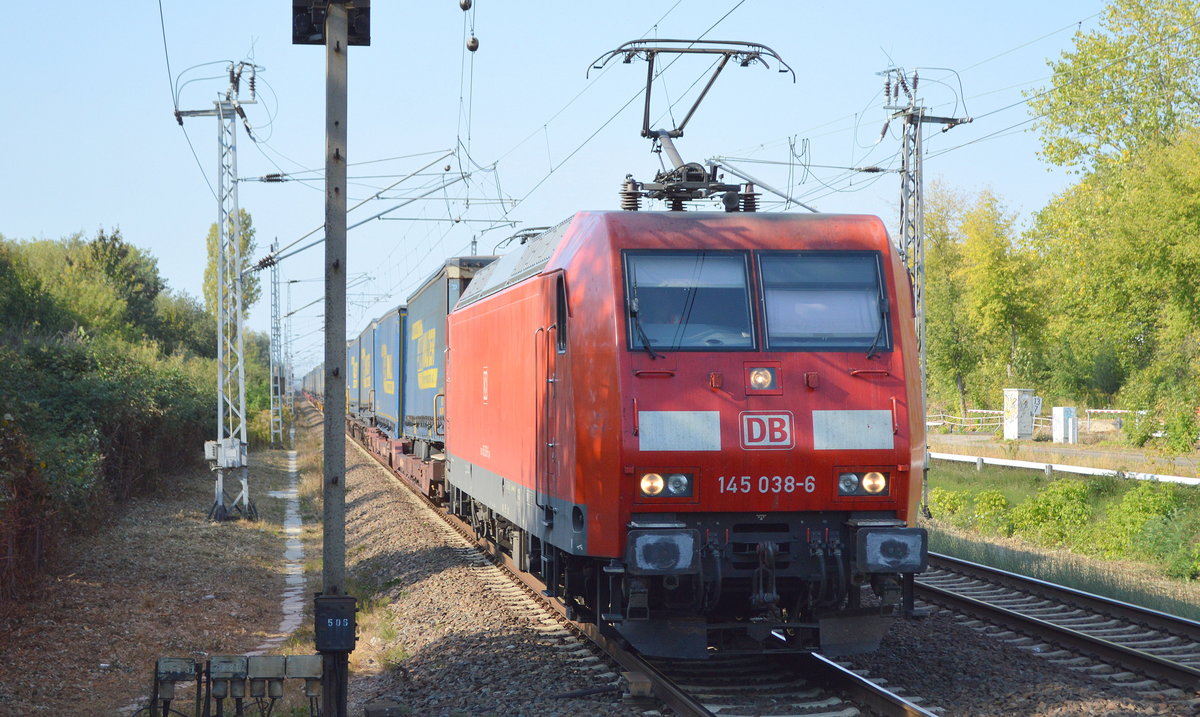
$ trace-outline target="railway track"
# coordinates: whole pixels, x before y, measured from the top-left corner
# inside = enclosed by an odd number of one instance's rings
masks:
[[[1186,701],[1194,708],[1200,705],[1200,623],[954,558],[930,554],[929,570],[916,579],[916,594],[919,599],[969,616],[978,622],[972,626],[1045,658],[1146,695]]]
[[[935,714],[853,670],[819,655],[741,656],[699,661],[648,661],[602,633],[593,625],[569,620],[562,602],[543,596],[546,586],[529,574],[518,570],[510,558],[490,542],[476,537],[470,525],[452,515],[391,472],[377,457],[352,438],[349,442],[373,458],[398,486],[421,498],[426,508],[474,547],[460,551],[465,560],[478,569],[502,569],[504,578],[493,572],[481,579],[488,591],[543,624],[539,631],[560,649],[572,650],[579,660],[596,660],[567,635],[576,634],[589,641],[623,672],[633,699],[652,696],[677,715],[723,717],[770,715],[823,715],[827,717],[853,717],[860,714],[899,717],[930,716]]]
[[[653,661],[662,673],[702,705],[704,711],[697,714],[733,717],[756,715],[821,715],[825,716],[884,715],[928,716],[938,714],[920,707],[916,698],[907,699],[876,681],[818,654],[782,656],[750,655],[715,656],[705,661]]]

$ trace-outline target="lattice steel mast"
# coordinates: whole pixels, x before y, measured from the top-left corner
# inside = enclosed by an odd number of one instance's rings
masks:
[[[176,118],[182,124],[183,117],[213,116],[218,119],[218,160],[217,199],[218,203],[217,284],[217,439],[205,443],[205,454],[216,474],[214,501],[209,513],[210,519],[224,520],[238,513],[250,519],[257,518],[256,509],[249,496],[243,328],[244,317],[240,215],[238,205],[236,154],[237,119],[246,120],[242,105],[254,103],[254,66],[246,62],[229,66],[230,85],[223,97],[214,102],[214,109],[176,112]],[[231,500],[224,489],[226,471],[237,471],[241,487],[239,494]],[[239,96],[241,77],[247,69],[250,73],[250,98],[243,101]]]
[[[270,406],[271,447],[283,447],[283,393],[284,369],[279,286],[279,270],[277,262],[271,265],[271,305],[272,309],[270,347],[270,377],[271,383]],[[278,241],[271,244],[271,253],[278,250]]]
[[[284,343],[285,385],[285,404],[288,415],[292,417],[289,427],[289,432],[294,429],[294,375],[293,370],[292,335],[291,282],[287,282],[287,289],[286,312],[284,322],[284,331],[285,339]]]
[[[927,108],[920,106],[916,93],[919,81],[917,73],[908,78],[900,67],[886,70],[885,101],[891,102],[883,109],[891,111],[888,121],[902,119],[900,230],[898,245],[901,257],[909,271],[913,289],[916,329],[921,379],[921,398],[920,415],[924,416],[927,409],[927,375],[925,303],[924,298],[925,270],[924,241],[922,126],[927,123],[944,125],[943,131],[972,121],[971,117],[955,118],[926,115]],[[927,472],[928,462],[928,445],[926,444],[924,462]],[[901,93],[907,101],[904,105],[899,104]]]

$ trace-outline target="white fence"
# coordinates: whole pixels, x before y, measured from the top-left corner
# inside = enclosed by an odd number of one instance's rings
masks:
[[[959,429],[967,431],[978,431],[993,432],[1003,427],[1003,412],[977,409],[969,409],[967,414],[976,414],[960,417],[944,413],[931,414],[927,415],[927,426],[948,426],[952,429]]]
[[[1002,429],[1004,420],[1003,411],[979,409],[968,409],[966,417],[958,417],[943,412],[927,414],[926,426],[931,427],[949,426],[951,430],[996,432]],[[1087,432],[1093,431],[1092,418],[1099,420],[1115,415],[1114,427],[1118,429],[1122,428],[1122,414],[1133,414],[1146,415],[1146,411],[1133,411],[1109,409],[1085,409],[1086,418],[1080,430]],[[1034,415],[1033,420],[1034,429],[1052,430],[1052,418],[1048,416]]]
[[[1115,428],[1120,429],[1123,427],[1124,417],[1135,414],[1139,416],[1147,415],[1148,411],[1142,410],[1138,411],[1111,409],[1085,409],[1085,425],[1084,430],[1090,431],[1093,418],[1112,420]]]
[[[984,464],[1045,471],[1048,474],[1055,472],[1100,476],[1114,476],[1139,480],[1166,482],[1195,486],[1200,486],[1200,478],[1125,471],[1119,471],[1061,464],[1054,464],[1008,459],[939,453],[930,452],[931,459],[973,463],[981,470]]]

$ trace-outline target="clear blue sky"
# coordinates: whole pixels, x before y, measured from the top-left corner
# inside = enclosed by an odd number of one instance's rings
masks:
[[[972,193],[989,186],[1022,218],[1035,211],[1070,180],[1040,162],[1021,92],[1049,85],[1046,61],[1069,47],[1076,28],[1094,29],[1102,1],[981,3],[811,2],[796,0],[614,0],[603,3],[480,0],[465,14],[456,0],[374,3],[371,47],[350,49],[349,145],[351,204],[367,198],[457,146],[470,148],[354,210],[351,225],[471,170],[470,178],[387,215],[401,221],[374,220],[349,233],[349,272],[365,275],[351,291],[350,332],[400,302],[445,257],[466,253],[474,235],[485,252],[513,231],[478,220],[510,219],[522,227],[555,224],[578,210],[615,208],[624,175],[650,180],[659,162],[640,135],[645,65],[613,63],[585,78],[591,61],[628,40],[657,37],[752,41],[774,48],[796,71],[796,79],[760,67],[727,68],[677,144],[689,162],[720,155],[781,163],[738,165],[823,211],[878,214],[894,226],[899,193],[897,174],[854,174],[841,168],[875,165],[898,168],[899,137],[894,128],[881,141],[883,69],[894,65],[921,72],[920,96],[934,114],[975,116],[975,123],[926,135],[926,177]],[[228,86],[224,62],[250,60],[260,65],[257,104],[246,107],[257,141],[239,133],[238,174],[247,180],[282,171],[308,181],[240,183],[240,205],[253,215],[260,257],[275,237],[284,245],[319,226],[323,220],[324,49],[290,44],[290,3],[172,0],[157,2],[101,3],[72,0],[61,3],[12,3],[4,14],[9,32],[1,51],[6,72],[5,150],[0,177],[0,233],[9,239],[54,238],[118,227],[127,240],[152,252],[171,288],[200,295],[207,230],[216,217],[216,120],[188,119],[182,131],[172,117],[175,87],[180,109],[207,109]],[[680,118],[708,65],[691,58],[671,66],[656,89],[655,126]],[[292,318],[298,372],[321,360],[320,301]],[[282,263],[283,279],[320,279],[319,246]],[[320,298],[320,281],[292,284],[293,309]],[[268,293],[249,317],[256,331],[269,327]],[[472,26],[481,48],[472,56],[463,47]]]

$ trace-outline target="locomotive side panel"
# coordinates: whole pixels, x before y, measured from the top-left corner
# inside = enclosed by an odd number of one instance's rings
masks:
[[[534,493],[538,460],[536,435],[533,431],[546,390],[544,376],[539,375],[548,326],[545,297],[538,281],[528,281],[453,313],[446,324],[451,348],[447,362],[447,426],[448,482],[532,535],[544,537]]]
[[[450,349],[447,367],[449,483],[497,513],[525,533],[571,555],[599,555],[591,527],[595,519],[606,529],[603,537],[612,539],[616,505],[606,507],[589,487],[599,482],[596,473],[580,469],[576,456],[578,416],[574,397],[580,383],[572,378],[573,333],[592,323],[591,319],[569,320],[567,281],[562,272],[533,277],[452,313],[448,323]],[[605,376],[598,374],[587,377],[589,382],[606,385]],[[599,442],[602,437],[588,434],[586,440]]]

